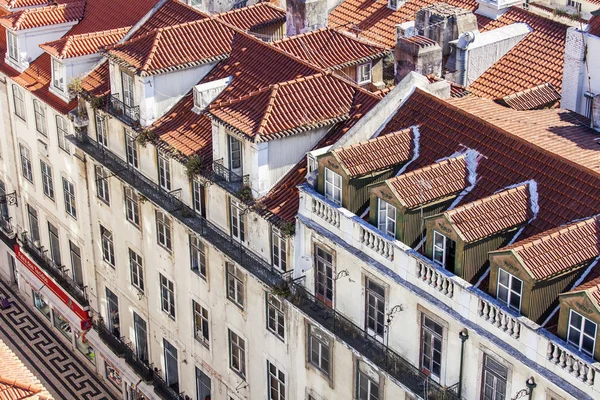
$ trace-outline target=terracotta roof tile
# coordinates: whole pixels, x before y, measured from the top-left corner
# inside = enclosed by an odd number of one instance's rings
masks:
[[[386,169],[395,165],[408,161],[411,157],[414,147],[414,137],[412,129],[405,129],[384,136],[380,136],[370,140],[336,149],[333,152],[334,156],[343,164],[350,176],[356,176],[380,170]]]
[[[382,57],[388,53],[385,47],[330,28],[322,29],[286,38],[279,41],[272,42],[273,45],[308,62],[312,63],[323,69],[339,69],[347,66],[365,62]]]
[[[600,256],[600,217],[596,216],[579,221],[567,224],[541,233],[508,246],[500,251],[511,250],[521,259],[523,264],[530,272],[534,278],[539,280],[548,278],[577,266],[581,266]],[[586,286],[582,285],[573,290],[584,290]]]
[[[505,104],[510,108],[521,111],[526,110],[533,110],[547,107],[553,105],[561,99],[560,93],[549,83],[545,83],[534,87],[505,97],[501,99],[501,103]]]
[[[588,21],[588,25],[587,32],[595,36],[600,37],[600,14],[594,16]]]
[[[122,39],[131,27],[124,27],[118,29],[75,35],[67,35],[58,40],[42,44],[39,46],[52,56],[61,59],[66,58],[77,57],[97,53],[107,46],[115,44]]]
[[[163,73],[174,69],[187,68],[197,65],[225,59],[231,50],[231,43],[234,33],[232,29],[213,19],[204,19],[155,30],[127,41],[107,48],[106,55],[135,70],[142,75],[149,75]]]
[[[20,8],[29,7],[39,6],[43,6],[48,4],[48,0],[0,0],[0,6],[4,7],[8,9]]]
[[[503,190],[494,194],[463,205],[444,213],[466,243],[472,243],[506,230],[524,224],[534,216],[532,210],[529,184],[522,184],[513,188]]]
[[[209,16],[179,0],[169,0],[144,23],[138,29],[133,35],[132,37],[141,36],[157,29],[199,20],[208,18]]]
[[[463,86],[450,81],[446,81],[450,84],[450,93],[451,97],[463,97],[468,95],[472,93]],[[430,83],[439,82],[445,80],[433,74],[430,74],[426,76],[428,79]]]
[[[22,30],[46,26],[71,22],[76,22],[83,18],[86,2],[85,0],[81,0],[63,4],[25,9],[0,17],[0,24],[9,29],[14,30]]]
[[[214,117],[229,125],[251,138],[259,136],[258,140],[264,141],[339,122],[348,118],[354,94],[354,88],[343,81],[332,75],[317,74],[312,76],[299,78],[286,82],[278,83],[267,88],[238,99],[217,102],[211,105],[209,113]]]
[[[467,157],[468,156],[464,155],[455,156],[400,175],[389,179],[386,182],[395,194],[400,202],[407,208],[411,208],[437,200],[460,192],[466,188],[469,184],[468,179],[469,175]]]
[[[0,379],[0,400],[30,399],[33,400],[49,400],[53,399],[49,392],[45,389],[38,379],[23,363],[4,342],[0,341]]]
[[[281,24],[285,22],[286,18],[286,11],[268,2],[262,2],[242,8],[232,10],[215,15],[215,17],[236,27],[245,31],[249,31],[274,24]]]

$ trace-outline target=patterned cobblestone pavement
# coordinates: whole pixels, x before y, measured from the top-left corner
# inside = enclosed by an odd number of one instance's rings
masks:
[[[0,293],[9,298],[12,304],[10,308],[0,311],[0,337],[40,380],[47,390],[51,392],[57,400],[69,399],[80,400],[117,400],[118,398],[84,361],[74,355],[72,350],[48,327],[34,311],[29,309],[15,293],[15,289],[10,287],[4,282],[0,280]]]

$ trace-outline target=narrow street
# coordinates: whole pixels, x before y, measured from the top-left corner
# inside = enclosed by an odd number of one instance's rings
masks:
[[[5,282],[0,280],[0,293],[9,299],[12,304],[10,308],[0,311],[0,337],[40,380],[47,390],[51,392],[57,400],[70,399],[78,400],[87,399],[92,400],[119,399],[94,372],[86,362],[75,356],[72,351],[40,318],[34,311],[29,309],[15,293],[14,288],[9,287]]]

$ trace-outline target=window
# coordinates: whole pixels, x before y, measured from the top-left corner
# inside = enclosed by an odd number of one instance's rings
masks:
[[[582,6],[581,2],[576,1],[572,0],[568,0],[567,3],[568,6],[571,7],[575,8],[577,11],[581,12],[581,6]]]
[[[24,121],[26,118],[26,110],[25,106],[23,90],[15,84],[13,84],[13,97],[15,110],[15,114]]]
[[[165,370],[165,381],[169,387],[175,391],[175,393],[179,393],[178,366],[178,358],[177,349],[165,339],[163,339],[164,348]]]
[[[366,327],[369,334],[376,336],[383,337],[385,328],[384,322],[385,318],[385,288],[366,277]]]
[[[76,245],[73,242],[69,241],[69,245],[71,264],[71,272],[73,280],[80,288],[84,288],[82,265],[80,248]]]
[[[10,219],[7,203],[0,203],[0,218],[1,218],[6,221]],[[0,196],[2,196],[6,195],[6,187],[4,182],[0,180]]]
[[[287,269],[287,241],[279,229],[273,226],[272,229],[271,242],[272,240],[272,265],[284,273]]]
[[[106,288],[107,305],[108,321],[108,328],[113,335],[120,338],[120,320],[118,303],[118,299],[117,295],[113,293],[110,289]]]
[[[21,161],[22,174],[24,178],[33,183],[33,176],[31,160],[30,151],[29,149],[21,144],[19,144]]]
[[[97,143],[106,148],[108,148],[107,125],[106,118],[102,117],[100,114],[96,114],[96,119],[95,117],[96,125],[96,137]]]
[[[209,334],[209,319],[208,310],[203,307],[199,304],[192,300],[194,316],[194,337],[204,345],[209,348],[210,339]]]
[[[231,235],[233,239],[239,242],[243,242],[245,239],[245,226],[243,214],[240,204],[231,198],[230,199],[230,221]]]
[[[371,82],[371,74],[372,66],[370,62],[357,66],[357,83],[359,84],[363,84]]]
[[[510,308],[520,312],[523,286],[523,282],[519,279],[500,268],[498,268],[498,275],[497,299],[509,306]]]
[[[139,228],[140,223],[139,210],[139,200],[137,195],[133,189],[126,187],[124,189],[126,216],[127,220]]]
[[[234,265],[230,263],[226,263],[227,277],[227,295],[229,299],[242,308],[244,307],[244,274]]]
[[[129,258],[131,274],[131,282],[133,286],[137,288],[140,292],[144,292],[144,287],[143,268],[142,259],[140,255],[135,252],[131,249],[129,249]]]
[[[596,324],[573,310],[570,310],[569,323],[567,337],[568,343],[572,344],[575,346],[581,351],[591,356],[594,356],[596,333],[597,335],[597,326]]]
[[[33,242],[34,246],[39,247],[40,236],[37,210],[31,206],[27,205],[29,225],[29,239]]]
[[[60,266],[62,265],[61,260],[60,244],[58,230],[52,223],[48,222],[48,226],[50,249],[50,254],[51,258],[55,265]]]
[[[482,400],[504,400],[506,397],[506,386],[508,374],[508,370],[506,367],[494,360],[489,355],[484,355],[483,377],[482,396]]]
[[[193,205],[194,209],[197,213],[201,215],[205,215],[204,207],[204,185],[197,180],[192,180],[192,187]]]
[[[76,206],[74,185],[70,182],[63,178],[62,177],[65,206],[66,212],[74,218],[77,218]]]
[[[61,62],[54,58],[52,58],[52,86],[59,91],[64,92],[65,90],[65,67]]]
[[[377,382],[370,378],[367,374],[363,373],[359,368],[357,374],[357,400],[379,400],[379,386]]]
[[[34,106],[35,122],[36,129],[41,135],[47,136],[46,114],[46,110],[43,104],[39,100],[35,99],[33,101]]]
[[[149,357],[148,351],[147,330],[147,325],[145,320],[140,317],[137,313],[133,312],[134,328],[136,347],[136,356],[142,361],[148,363]]]
[[[330,339],[319,330],[315,329],[314,327],[310,327],[309,334],[309,362],[316,367],[322,372],[328,376],[330,375]]]
[[[68,135],[68,127],[66,119],[62,117],[57,115],[56,120],[58,140],[59,147],[68,153],[70,151],[70,147],[68,142],[66,138]]]
[[[95,175],[96,183],[97,197],[104,201],[105,203],[110,204],[109,184],[108,183],[109,174],[103,167],[99,166],[95,166]]]
[[[433,242],[433,260],[439,263],[449,271],[454,272],[455,251],[456,243],[452,240],[448,238],[436,231],[434,231]]]
[[[130,75],[122,71],[121,74],[122,79],[123,99],[125,106],[130,107],[134,107],[134,90],[133,77]]]
[[[110,264],[110,265],[115,266],[114,245],[112,232],[108,230],[101,225],[100,224],[100,229],[102,248],[102,252],[103,260]]]
[[[160,187],[167,191],[171,191],[171,179],[170,162],[168,156],[160,152],[158,154],[158,167],[159,183]]]
[[[19,62],[19,55],[18,40],[17,35],[7,30],[6,33],[7,33],[8,51],[8,57],[16,62]]]
[[[283,305],[280,299],[270,293],[266,293],[267,317],[267,329],[270,331],[283,341],[285,337],[285,315],[283,311]]]
[[[163,213],[159,211],[156,211],[157,238],[158,244],[170,251],[172,249],[171,232],[171,222],[169,218]]]
[[[229,159],[229,169],[235,174],[241,177],[242,173],[242,145],[240,141],[233,137],[234,136],[228,135]]]
[[[342,180],[340,175],[335,173],[326,167],[324,172],[325,178],[324,184],[325,188],[325,197],[331,201],[338,205],[342,205]]]
[[[196,376],[197,398],[199,400],[211,400],[211,382],[210,377],[200,370],[201,369],[196,368]]]
[[[396,230],[396,208],[390,204],[379,198],[378,199],[378,229],[383,232],[395,238]]]
[[[206,280],[206,253],[205,246],[201,239],[194,235],[190,235],[190,247],[191,269],[193,271],[201,276]]]
[[[389,8],[393,10],[397,10],[398,6],[398,0],[388,0],[388,8]]]
[[[50,166],[43,161],[40,161],[41,165],[42,180],[43,186],[43,191],[46,196],[52,200],[54,200],[54,191],[52,173]]]
[[[421,333],[421,369],[427,373],[439,379],[441,375],[441,361],[442,353],[443,327],[427,316],[422,314]]]
[[[232,331],[228,329],[229,335],[229,342],[230,364],[230,368],[243,378],[245,380],[246,372],[245,349],[245,341]]]
[[[324,303],[326,305],[330,307],[332,306],[333,298],[333,257],[330,253],[318,246],[316,246],[315,251],[316,277],[315,275],[315,291],[317,299]]]
[[[126,152],[126,159],[127,163],[135,168],[138,168],[138,154],[136,138],[124,127],[124,133]]]
[[[285,400],[285,396],[286,392],[285,387],[285,374],[280,370],[273,364],[267,360],[268,390],[268,400]]]
[[[161,274],[159,274],[160,278],[161,292],[161,303],[162,311],[166,313],[174,320],[176,316],[175,307],[175,303],[174,286],[173,282],[169,280]]]

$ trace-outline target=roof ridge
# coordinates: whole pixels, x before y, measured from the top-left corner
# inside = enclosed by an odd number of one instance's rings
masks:
[[[270,116],[271,116],[277,94],[281,86],[277,84],[272,85],[272,89],[266,109],[256,132],[260,135],[264,132]]]
[[[461,154],[457,154],[441,160],[435,162],[400,175],[392,177],[387,180],[391,181],[396,180],[404,177],[404,178],[412,176],[422,172],[431,170],[440,166],[444,164],[448,164],[461,158],[466,159],[466,152]]]
[[[226,100],[217,101],[209,106],[209,110],[212,109],[217,109],[230,106],[246,100],[250,98],[271,90],[275,84],[270,84],[272,85],[265,86],[257,90],[248,93],[242,96]]]
[[[523,240],[524,243],[517,242],[510,246],[507,250],[513,250],[518,251],[521,249],[529,248],[540,243],[545,242],[565,233],[572,231],[586,225],[591,224],[600,217],[600,213],[596,215],[578,220],[568,222],[560,226],[542,232],[534,238],[527,238]]]
[[[336,29],[326,26],[324,27],[310,31],[301,33],[296,35],[288,36],[285,37],[281,39],[270,42],[272,45],[297,39],[303,37],[314,35],[316,33],[324,31],[331,31]]]
[[[529,185],[528,181],[517,185],[513,187],[503,189],[499,191],[478,199],[461,205],[453,209],[444,212],[450,219],[453,215],[465,210],[478,206],[481,204],[503,197],[507,196],[518,190],[522,190],[525,186],[526,189]]]
[[[412,128],[404,128],[384,135],[380,135],[365,141],[360,142],[337,148],[332,151],[335,153],[340,152],[346,150],[366,145],[366,144],[374,142],[388,138],[396,136],[400,136],[402,134],[406,133],[406,131],[411,131],[411,141],[412,139]]]
[[[155,31],[154,39],[153,40],[150,49],[149,53],[146,55],[145,60],[141,65],[140,71],[146,71],[153,60],[157,50],[159,40],[160,40],[163,34],[162,28],[159,28],[159,29]]]

